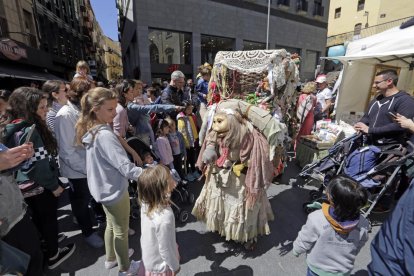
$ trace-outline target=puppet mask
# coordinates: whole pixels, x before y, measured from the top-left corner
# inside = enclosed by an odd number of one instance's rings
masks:
[[[218,134],[222,134],[229,131],[229,126],[227,116],[223,114],[218,114],[216,115],[215,115],[213,120],[212,129],[218,133]]]

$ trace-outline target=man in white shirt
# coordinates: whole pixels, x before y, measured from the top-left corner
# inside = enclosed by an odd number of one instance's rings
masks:
[[[317,95],[316,93],[317,101],[317,108],[315,108],[315,122],[324,118],[330,117],[329,116],[329,110],[332,103],[333,94],[331,89],[328,88],[327,80],[325,75],[320,75],[316,78],[317,88]]]

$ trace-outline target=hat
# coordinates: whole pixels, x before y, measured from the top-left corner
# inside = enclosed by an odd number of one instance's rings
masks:
[[[327,82],[327,80],[326,75],[320,75],[316,78],[315,82],[318,83],[322,83]]]

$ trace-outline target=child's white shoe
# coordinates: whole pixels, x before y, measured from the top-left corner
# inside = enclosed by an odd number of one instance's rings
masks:
[[[119,272],[118,276],[134,276],[138,275],[138,273],[141,263],[141,261],[133,261],[133,259],[130,263],[130,266],[128,270],[129,271]]]

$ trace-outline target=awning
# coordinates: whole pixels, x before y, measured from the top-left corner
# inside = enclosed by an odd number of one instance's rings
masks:
[[[9,65],[9,66],[0,64],[0,77],[7,77],[23,79],[36,80],[42,81],[51,80],[60,80],[64,81],[63,79],[47,72],[30,68],[24,68],[20,66]]]

